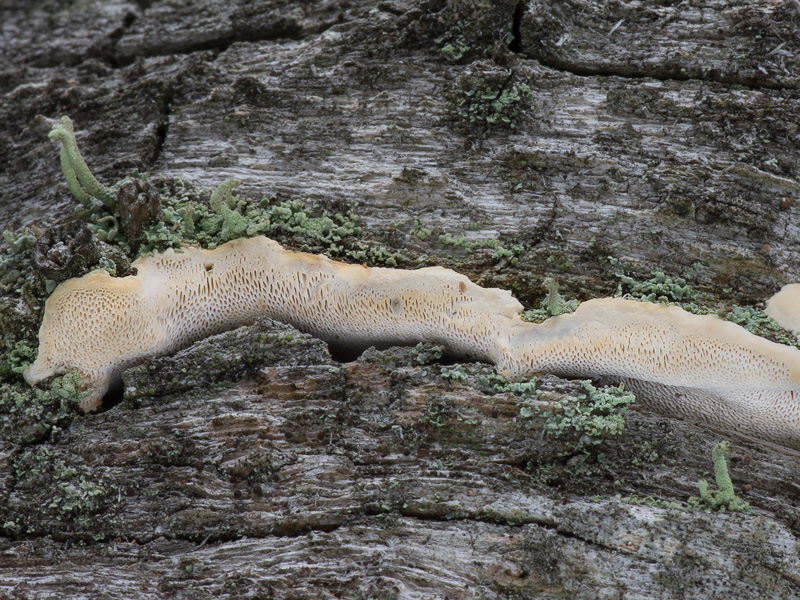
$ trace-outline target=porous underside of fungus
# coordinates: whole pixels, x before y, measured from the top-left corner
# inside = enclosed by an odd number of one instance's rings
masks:
[[[503,359],[497,341],[523,308],[507,291],[480,288],[463,275],[438,267],[409,271],[337,263],[323,256],[288,251],[270,239],[260,237],[235,240],[210,251],[189,247],[178,253],[172,250],[133,262],[138,275],[114,279],[101,269],[60,284],[47,301],[39,338],[39,357],[25,372],[26,381],[33,384],[67,369],[76,369],[97,391],[83,406],[92,409],[108,386],[126,368],[148,357],[171,353],[207,336],[250,323],[262,315],[288,323],[334,344],[361,350],[372,345],[411,344],[424,340],[448,346],[455,354],[493,362]]]
[[[774,320],[782,327],[800,337],[800,284],[795,283],[783,286],[781,290],[769,299],[766,304],[765,314]]]
[[[756,336],[735,324],[711,315],[694,315],[678,307],[614,298],[585,301],[574,313],[552,318],[539,325],[523,325],[520,332],[510,338],[510,358],[505,370],[512,375],[526,375],[532,372],[549,372],[565,376],[592,377],[607,383],[622,383],[635,394],[640,405],[666,415],[685,419],[716,429],[800,448],[800,351]]]
[[[288,323],[333,344],[357,349],[427,341],[445,346],[452,355],[492,362],[503,376],[519,380],[543,372],[626,383],[645,407],[735,433],[800,448],[800,351],[755,336],[740,327],[712,316],[696,316],[677,308],[617,299],[585,301],[576,312],[535,324],[520,320],[521,304],[506,291],[479,287],[460,274],[437,266],[413,271],[342,264],[321,256],[289,251],[265,237],[235,240],[213,250],[187,248],[182,252],[169,251],[135,261],[137,275],[114,279],[102,270],[60,284],[46,303],[37,359],[24,373],[31,385],[65,370],[76,369],[95,392],[82,403],[84,410],[94,410],[112,381],[125,369],[148,357],[171,353],[209,335],[250,323],[262,315]]]

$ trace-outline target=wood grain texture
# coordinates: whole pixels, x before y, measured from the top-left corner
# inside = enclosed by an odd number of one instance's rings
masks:
[[[715,302],[758,303],[800,276],[798,95],[797,66],[800,12],[796,2],[519,2],[394,0],[390,2],[88,2],[4,2],[0,36],[0,224],[8,229],[59,222],[73,210],[45,119],[71,115],[82,152],[98,178],[108,185],[135,169],[186,178],[210,187],[236,176],[249,197],[299,201],[339,211],[356,199],[365,241],[401,252],[403,268],[441,264],[488,285],[509,288],[528,306],[540,300],[542,278],[556,277],[565,295],[589,298],[614,292],[607,255],[639,269],[678,274],[698,261],[705,266],[694,284]],[[36,445],[0,445],[0,556],[0,594],[13,598],[309,598],[617,598],[800,597],[798,458],[740,442],[727,454],[736,492],[754,507],[752,515],[691,512],[621,502],[632,495],[683,504],[696,490],[719,435],[639,412],[628,415],[626,435],[585,456],[570,441],[544,436],[538,419],[522,419],[523,398],[486,388],[480,366],[466,366],[467,380],[443,378],[440,365],[420,365],[410,351],[369,354],[356,362],[336,362],[313,339],[288,345],[285,331],[262,324],[127,373],[127,401],[100,416],[77,418]],[[468,90],[527,84],[533,96],[513,129],[470,121],[462,103]],[[542,383],[550,401],[581,391],[579,385],[550,379]],[[522,248],[515,263],[498,255],[491,241]],[[483,243],[467,248],[449,243],[445,235]],[[297,249],[307,241],[287,234],[279,241]]]

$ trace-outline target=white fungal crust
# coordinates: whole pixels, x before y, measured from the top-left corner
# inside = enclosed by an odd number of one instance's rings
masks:
[[[783,286],[781,290],[769,299],[766,304],[765,313],[782,327],[800,337],[800,284],[796,283]]]
[[[534,370],[569,375],[593,374],[598,376],[615,375],[667,385],[715,390],[748,391],[764,389],[783,390],[796,389],[800,384],[800,351],[753,335],[739,326],[711,315],[694,315],[678,307],[614,298],[586,301],[573,313],[553,318],[532,329],[520,332],[510,340],[512,350],[508,365],[503,366],[511,377]]]
[[[69,369],[77,369],[86,383],[97,389],[82,405],[86,411],[96,408],[109,385],[127,368],[149,357],[171,353],[202,338],[251,322],[263,315],[288,323],[330,342],[362,349],[375,344],[412,344],[424,339],[445,345],[458,355],[494,362],[498,361],[497,340],[523,307],[507,291],[481,288],[455,272],[438,267],[407,271],[342,264],[320,256],[287,251],[272,240],[261,237],[235,240],[210,251],[190,247],[179,253],[172,250],[133,262],[137,275],[113,279],[103,270],[60,284],[45,304],[45,315],[39,334],[39,355],[24,375],[30,385]]]
[[[47,300],[37,360],[24,372],[30,385],[69,369],[76,369],[96,391],[83,404],[84,411],[96,408],[106,390],[122,371],[148,357],[171,353],[209,335],[250,323],[260,316],[272,317],[333,343],[359,349],[374,345],[409,344],[426,341],[444,345],[454,355],[491,362],[508,378],[524,378],[543,372],[626,383],[642,404],[664,414],[692,420],[719,429],[800,448],[800,351],[756,337],[738,326],[712,316],[696,316],[677,308],[619,299],[592,300],[581,305],[578,310],[537,325],[520,320],[521,304],[506,291],[478,287],[461,274],[439,267],[411,271],[342,264],[321,256],[288,251],[272,240],[260,237],[232,241],[211,251],[192,247],[177,253],[172,250],[133,262],[138,275],[114,279],[102,270],[62,283]]]
[[[532,328],[521,327],[509,340],[510,352],[506,363],[500,365],[502,373],[510,377],[528,375],[532,372],[548,372],[565,376],[591,377],[610,383],[622,383],[635,394],[640,405],[666,415],[685,419],[717,429],[800,449],[800,350],[757,337],[739,326],[711,315],[694,315],[679,308],[616,298],[585,301],[575,312],[550,319]]]

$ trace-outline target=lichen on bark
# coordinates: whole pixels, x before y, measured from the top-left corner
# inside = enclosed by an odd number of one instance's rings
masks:
[[[704,267],[690,283],[711,308],[753,307],[800,274],[797,127],[797,8],[792,4],[711,2],[700,16],[689,2],[633,6],[599,2],[452,2],[404,0],[390,3],[202,3],[183,10],[174,3],[87,2],[69,6],[10,3],[0,44],[6,62],[0,77],[0,152],[4,157],[0,222],[5,229],[46,228],[72,213],[74,203],[37,117],[74,117],[83,154],[100,182],[114,182],[137,170],[178,202],[143,247],[167,247],[186,216],[187,200],[206,206],[210,191],[228,178],[241,179],[244,198],[279,208],[269,234],[289,246],[365,263],[389,259],[406,268],[441,263],[489,286],[509,288],[530,308],[540,305],[545,277],[556,279],[565,298],[583,300],[616,292],[618,259],[637,284],[676,282],[699,261]],[[481,365],[419,364],[410,350],[370,351],[357,361],[331,365],[319,347],[284,347],[293,365],[249,365],[239,381],[233,345],[195,347],[191,364],[208,365],[212,377],[171,360],[148,365],[135,397],[92,419],[53,419],[37,445],[0,442],[1,594],[41,599],[56,595],[138,597],[388,597],[481,595],[485,597],[706,597],[709,591],[735,598],[798,596],[800,512],[792,482],[800,477],[797,459],[754,444],[736,443],[728,464],[733,485],[755,514],[676,510],[695,494],[717,436],[682,423],[628,410],[624,435],[579,455],[520,415],[531,400],[523,390],[498,392]],[[534,104],[523,126],[470,131],[458,114],[459,77],[486,67],[530,85]],[[44,285],[32,276],[34,232],[11,237],[4,249],[28,262],[0,265],[0,323],[4,343],[33,342]],[[577,384],[544,377],[542,403],[582,392]],[[183,367],[196,383],[229,376],[210,396],[180,391]],[[87,501],[71,510],[48,508],[54,489],[67,504],[82,489]],[[249,329],[231,337],[257,349],[259,332]],[[197,224],[217,214],[190,214],[195,236],[207,235]],[[625,503],[634,496],[654,499],[653,505]],[[749,308],[735,318],[759,321]],[[11,378],[18,362],[0,364]],[[27,361],[24,343],[13,356]]]

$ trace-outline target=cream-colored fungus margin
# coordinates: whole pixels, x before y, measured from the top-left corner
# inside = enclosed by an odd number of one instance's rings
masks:
[[[134,261],[138,275],[114,279],[102,270],[60,284],[46,303],[37,360],[23,374],[30,385],[72,368],[97,390],[81,405],[84,410],[95,410],[108,387],[127,368],[148,357],[171,353],[197,340],[267,316],[291,324],[326,341],[356,348],[424,341],[441,344],[456,355],[492,362],[506,378],[525,378],[543,372],[626,383],[642,405],[662,413],[800,449],[800,351],[759,338],[736,325],[711,316],[696,316],[677,308],[620,299],[600,299],[583,303],[575,313],[559,316],[540,324],[523,322],[519,315],[523,306],[505,290],[481,288],[454,271],[438,267],[412,271],[342,264],[320,256],[288,251],[270,239],[261,237],[235,240],[213,250],[187,248],[181,253],[170,251]]]
[[[800,284],[795,283],[783,286],[781,290],[769,299],[766,304],[765,314],[774,320],[782,327],[800,337]]]

